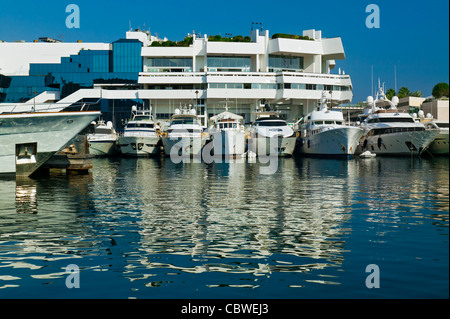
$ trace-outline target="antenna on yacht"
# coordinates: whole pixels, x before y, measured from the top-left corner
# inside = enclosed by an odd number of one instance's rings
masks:
[[[372,95],[370,96],[374,96],[373,81],[373,65],[371,65],[371,87]]]
[[[394,66],[394,89],[397,94],[397,83],[396,70],[396,66]]]

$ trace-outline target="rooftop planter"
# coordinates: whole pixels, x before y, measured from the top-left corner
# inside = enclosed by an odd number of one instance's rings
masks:
[[[210,36],[208,37],[208,41],[215,42],[251,42],[251,38],[248,36],[243,37],[243,36],[240,35],[232,37],[221,37],[220,35],[216,35],[214,36]]]
[[[304,40],[309,40],[314,41],[314,39],[307,37],[309,36],[304,36],[288,34],[281,33],[277,33],[272,36],[272,39],[281,38],[293,39]]]
[[[185,37],[184,40],[180,41],[169,41],[171,40],[165,41],[160,42],[158,41],[153,41],[150,46],[153,47],[189,47],[193,42],[193,38],[191,37]]]

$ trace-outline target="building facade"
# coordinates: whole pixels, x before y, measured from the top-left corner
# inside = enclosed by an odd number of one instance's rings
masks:
[[[208,126],[208,118],[223,111],[226,103],[230,111],[243,116],[247,124],[254,120],[254,112],[259,106],[267,104],[280,111],[280,116],[290,122],[296,121],[315,107],[323,91],[328,91],[333,105],[351,102],[353,96],[350,76],[335,70],[336,60],[346,59],[341,38],[322,38],[321,31],[311,30],[303,31],[301,36],[280,35],[269,37],[269,30],[251,30],[250,36],[229,38],[188,35],[185,40],[172,46],[167,45],[169,41],[159,39],[146,32],[138,30],[126,32],[126,38],[110,43],[0,43],[0,72],[3,76],[0,89],[0,112],[19,110],[24,106],[33,104],[35,108],[57,109],[88,101],[99,101],[97,106],[101,109],[106,120],[113,119],[119,129],[129,115],[131,104],[151,106],[156,120],[168,120],[178,107],[196,108],[203,125]]]

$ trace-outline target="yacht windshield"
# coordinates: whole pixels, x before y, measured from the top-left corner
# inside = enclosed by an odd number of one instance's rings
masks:
[[[107,128],[96,128],[95,130],[95,134],[112,134],[112,133],[111,129]]]
[[[129,123],[127,126],[127,128],[154,128],[154,124],[152,123]]]
[[[368,123],[376,123],[380,122],[385,123],[390,123],[394,122],[398,123],[399,122],[414,123],[414,119],[412,118],[373,118],[368,121]]]
[[[197,124],[194,118],[188,117],[190,118],[181,118],[175,119],[172,121],[172,125],[175,124]]]
[[[260,121],[256,123],[258,124],[256,125],[261,126],[285,126],[287,125],[286,122],[282,121]]]

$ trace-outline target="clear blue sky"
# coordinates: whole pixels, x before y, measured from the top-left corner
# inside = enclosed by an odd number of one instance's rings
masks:
[[[64,41],[71,42],[80,39],[86,42],[111,42],[125,36],[131,22],[133,28],[144,26],[154,34],[174,40],[182,40],[187,33],[194,30],[203,34],[213,35],[217,34],[250,35],[251,22],[261,22],[264,28],[269,30],[271,35],[275,33],[286,33],[301,34],[302,30],[311,29],[322,30],[323,37],[342,37],[347,60],[337,61],[337,66],[351,75],[354,88],[354,103],[365,99],[371,92],[371,66],[373,65],[375,83],[379,76],[388,88],[394,87],[394,68],[397,68],[397,87],[406,86],[412,91],[419,90],[426,96],[430,95],[434,85],[439,82],[449,82],[449,0],[408,1],[364,0],[281,1],[265,0],[256,1],[238,0],[155,1],[151,0],[106,1],[70,0],[21,0],[2,3],[0,14],[0,40],[10,41],[19,40],[31,41],[43,36],[64,37]],[[81,16],[81,29],[67,29],[64,23],[68,15],[65,11],[66,6],[71,3],[79,5]],[[380,7],[380,29],[368,29],[364,23],[368,15],[365,11],[366,6],[373,3]]]

